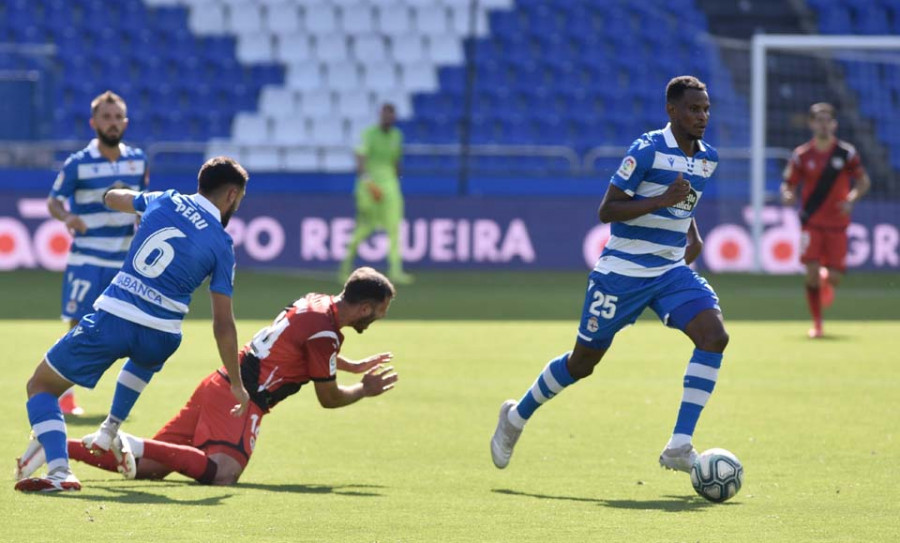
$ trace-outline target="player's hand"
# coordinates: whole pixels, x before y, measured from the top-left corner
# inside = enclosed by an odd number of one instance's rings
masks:
[[[782,205],[791,206],[795,204],[796,198],[796,194],[792,191],[783,191],[781,194]]]
[[[671,207],[685,200],[690,193],[690,183],[683,179],[683,175],[680,171],[675,180],[669,185],[664,193],[659,196],[662,207]]]
[[[393,358],[393,354],[389,352],[385,353],[380,353],[355,362],[349,362],[345,370],[351,373],[363,373],[381,364],[389,363]]]
[[[839,206],[842,214],[849,216],[852,212],[854,206],[854,202],[847,200],[840,202]]]
[[[74,233],[77,232],[83,234],[87,231],[87,226],[83,219],[79,215],[71,214],[65,219],[64,223],[70,232]]]
[[[249,394],[241,382],[237,384],[232,384],[231,391],[235,398],[240,403],[231,408],[231,415],[237,417],[242,416],[247,410],[249,403]]]
[[[374,200],[377,202],[381,201],[383,194],[382,190],[372,181],[370,179],[366,181],[366,186]]]
[[[366,397],[372,397],[377,396],[393,388],[398,379],[398,375],[394,370],[392,366],[383,366],[379,365],[368,370],[364,375],[362,379],[363,390]]]

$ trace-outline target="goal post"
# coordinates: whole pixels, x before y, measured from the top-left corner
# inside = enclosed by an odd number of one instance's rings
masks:
[[[882,51],[889,50],[895,53],[900,53],[900,36],[819,35],[765,34],[756,34],[751,39],[751,132],[750,165],[750,202],[752,210],[751,233],[754,250],[754,269],[757,273],[763,270],[762,255],[762,241],[764,230],[763,212],[765,203],[766,179],[766,161],[768,153],[767,136],[767,94],[769,87],[767,68],[768,55],[774,51],[820,55],[842,51]]]

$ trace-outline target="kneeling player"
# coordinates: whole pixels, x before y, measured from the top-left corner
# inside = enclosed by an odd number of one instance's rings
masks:
[[[339,329],[350,325],[360,334],[374,321],[384,317],[395,294],[394,287],[386,277],[371,268],[359,268],[350,276],[339,296],[310,294],[296,301],[278,315],[271,325],[259,331],[240,353],[242,379],[251,396],[250,408],[240,417],[230,415],[234,402],[227,375],[220,369],[205,378],[196,389],[186,405],[150,440],[122,433],[123,440],[127,441],[126,454],[133,454],[137,460],[136,479],[160,479],[175,471],[205,484],[227,485],[236,483],[247,464],[255,446],[263,416],[278,403],[312,380],[320,404],[327,408],[343,407],[366,397],[376,396],[391,389],[398,378],[392,367],[382,366],[393,358],[390,353],[382,353],[355,363],[339,355],[344,338]],[[89,449],[92,443],[69,439],[68,451],[71,458],[111,471],[116,471],[121,462],[111,452],[96,457]],[[17,479],[27,477],[43,464],[43,450],[38,441],[34,440],[17,464]],[[338,386],[335,376],[337,369],[363,374],[361,381],[353,386]]]

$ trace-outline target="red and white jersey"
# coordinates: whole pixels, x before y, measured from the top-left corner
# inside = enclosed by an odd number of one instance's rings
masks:
[[[297,392],[302,385],[310,381],[326,381],[335,379],[339,351],[344,338],[339,329],[337,309],[332,296],[319,294],[309,294],[281,312],[269,326],[260,330],[244,347],[240,353],[241,373],[244,385],[254,402],[266,411],[288,396]]]
[[[846,228],[850,223],[850,217],[842,212],[841,203],[845,201],[852,187],[851,181],[860,178],[865,172],[858,153],[852,145],[840,140],[835,140],[834,145],[823,151],[819,151],[812,140],[795,149],[789,164],[787,182],[792,188],[800,184],[802,205],[806,206],[821,180],[827,165],[839,172],[827,192],[808,218],[808,226],[827,228]]]

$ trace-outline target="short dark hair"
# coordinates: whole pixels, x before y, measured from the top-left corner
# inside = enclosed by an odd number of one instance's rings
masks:
[[[666,90],[666,103],[672,103],[680,100],[687,90],[693,90],[706,91],[707,87],[704,83],[694,76],[685,75],[672,78],[667,85]]]
[[[109,90],[107,90],[93,99],[91,102],[91,115],[94,116],[102,103],[113,103],[121,106],[127,113],[127,106],[123,98],[117,94]]]
[[[825,113],[829,115],[832,119],[836,119],[836,108],[832,104],[825,102],[820,102],[811,105],[809,111],[809,117],[810,119],[814,118],[817,114],[821,113]]]
[[[198,191],[202,194],[208,195],[216,192],[223,187],[231,185],[244,189],[249,178],[247,171],[236,161],[231,158],[223,156],[218,156],[209,159],[201,166],[198,176]]]
[[[396,113],[396,109],[395,105],[391,102],[386,102],[382,104],[380,109],[383,111],[387,109],[391,110],[391,112]]]
[[[396,290],[388,278],[371,267],[360,267],[353,272],[345,283],[342,294],[343,300],[351,304],[370,302],[381,303],[396,296]]]

